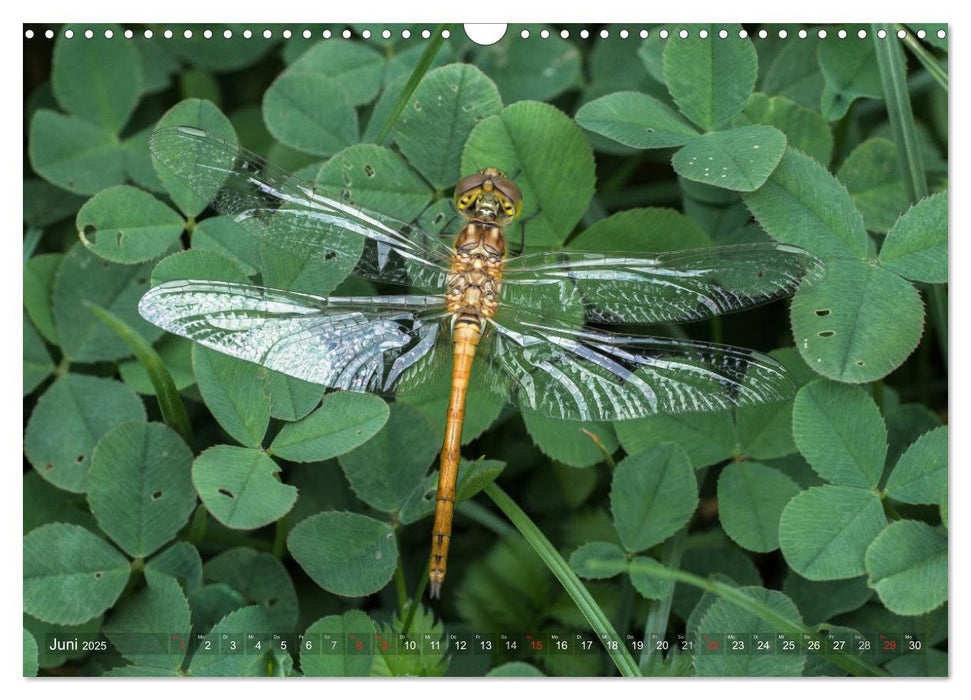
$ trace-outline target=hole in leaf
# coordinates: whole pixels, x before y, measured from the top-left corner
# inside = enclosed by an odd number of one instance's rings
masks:
[[[156,501],[161,498],[163,493],[161,490],[154,491],[151,495],[152,500],[156,500]]]
[[[826,331],[821,331],[816,334],[820,337],[827,338],[831,337],[835,335],[835,331],[829,330],[824,330]]]
[[[818,317],[823,317],[827,316],[831,313],[830,309],[817,309],[814,314]]]
[[[96,245],[98,231],[97,227],[92,224],[86,224],[79,233],[83,241],[87,244],[92,245]]]
[[[343,199],[349,199],[351,198],[351,194],[350,190],[346,188],[342,188],[340,194]]]
[[[864,360],[857,360],[855,364],[860,367],[864,367],[866,363],[865,362]]]
[[[417,111],[421,111],[422,108],[420,103],[416,101],[413,106],[414,110]]]
[[[122,246],[124,237],[124,233],[123,232],[119,230],[116,235],[116,244],[119,248],[120,247]]]
[[[329,260],[334,259],[337,255],[335,251],[328,251],[325,255],[325,260]]]
[[[217,492],[231,499],[235,499],[235,495],[230,491],[229,490],[220,488]]]
[[[365,164],[364,167],[364,171],[368,178],[373,178],[375,174],[375,172],[373,168],[370,164]]]
[[[76,464],[80,464],[84,462],[85,458],[85,454],[80,454],[75,458],[75,462]]]
[[[422,496],[423,500],[427,501],[431,501],[432,499],[435,495],[435,489],[428,489]]]
[[[96,579],[100,579],[103,575],[103,572],[99,571],[95,571],[97,572],[94,572],[94,576]]]

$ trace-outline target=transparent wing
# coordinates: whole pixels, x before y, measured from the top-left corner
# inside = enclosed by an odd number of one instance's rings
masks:
[[[152,288],[140,299],[139,312],[147,320],[164,329],[231,356],[256,363],[294,377],[333,388],[392,395],[401,384],[419,383],[429,374],[447,370],[451,359],[443,319],[447,318],[441,296],[321,297],[228,282],[176,280]]]
[[[802,282],[811,283],[824,278],[826,268],[818,258],[799,247],[775,243],[762,243],[649,254],[582,252],[572,251],[536,253],[509,260],[503,270],[502,303],[561,318],[571,310],[580,310],[587,321],[612,324],[692,321],[765,303],[794,293]]]
[[[570,329],[523,310],[514,310],[501,308],[480,345],[479,355],[488,362],[489,386],[497,393],[508,394],[510,401],[525,411],[562,419],[585,421],[606,421],[634,419],[661,413],[700,412],[779,401],[790,397],[796,389],[782,364],[759,352],[717,344],[646,336],[620,335],[588,329]]]
[[[357,205],[345,199],[322,190],[271,164],[261,157],[235,144],[218,139],[195,127],[180,126],[159,129],[152,134],[149,144],[153,157],[201,200],[209,203],[219,213],[228,216],[272,246],[302,258],[312,258],[380,282],[412,286],[425,290],[442,290],[448,269],[450,250],[442,241],[408,224]]]

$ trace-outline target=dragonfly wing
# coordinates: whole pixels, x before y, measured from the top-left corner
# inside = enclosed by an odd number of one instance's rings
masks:
[[[333,388],[392,395],[403,380],[415,381],[415,375],[441,370],[452,359],[447,351],[442,352],[443,319],[447,317],[441,296],[322,297],[228,282],[177,280],[164,283],[149,290],[139,302],[139,312],[147,320],[164,329],[231,356],[256,363],[294,377]]]
[[[376,281],[438,291],[443,288],[448,269],[450,250],[445,243],[414,226],[362,207],[302,180],[236,144],[213,137],[202,129],[181,126],[158,129],[152,134],[149,144],[153,157],[198,197],[260,238],[267,244],[304,259],[318,259]]]
[[[802,282],[812,283],[823,278],[825,270],[822,262],[812,254],[795,246],[775,243],[746,244],[652,254],[583,252],[575,251],[537,253],[510,260],[505,266],[502,290],[502,303],[561,318],[570,310],[579,311],[587,321],[611,324],[634,323],[648,324],[697,320],[765,303],[794,293]]]
[[[711,411],[783,400],[792,396],[796,389],[783,366],[771,357],[755,351],[711,343],[646,336],[622,335],[587,329],[573,329],[527,313],[501,309],[492,323],[489,344],[483,349],[497,386],[499,377],[505,375],[504,386],[512,402],[525,411],[562,419],[584,421],[608,421],[634,419],[662,413]]]

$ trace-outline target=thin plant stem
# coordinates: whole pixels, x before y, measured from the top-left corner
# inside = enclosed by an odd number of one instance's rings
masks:
[[[442,24],[435,29],[418,62],[377,136],[375,140],[375,144],[382,145],[390,134],[393,127],[418,84],[427,72],[438,52],[444,44],[445,40],[442,35],[444,30],[450,30],[451,24]]]
[[[518,505],[497,485],[493,483],[487,486],[484,491],[511,521],[553,574],[561,583],[587,621],[604,644],[608,654],[623,676],[638,677],[642,675],[631,654],[606,615],[566,561],[538,528]]]

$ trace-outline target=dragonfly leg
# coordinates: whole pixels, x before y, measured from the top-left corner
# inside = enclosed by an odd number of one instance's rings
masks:
[[[520,228],[521,234],[518,248],[514,250],[510,250],[510,255],[514,256],[518,256],[523,253],[525,245],[525,234],[526,224],[540,215],[542,210],[538,209],[537,211],[524,218],[520,222]]]

